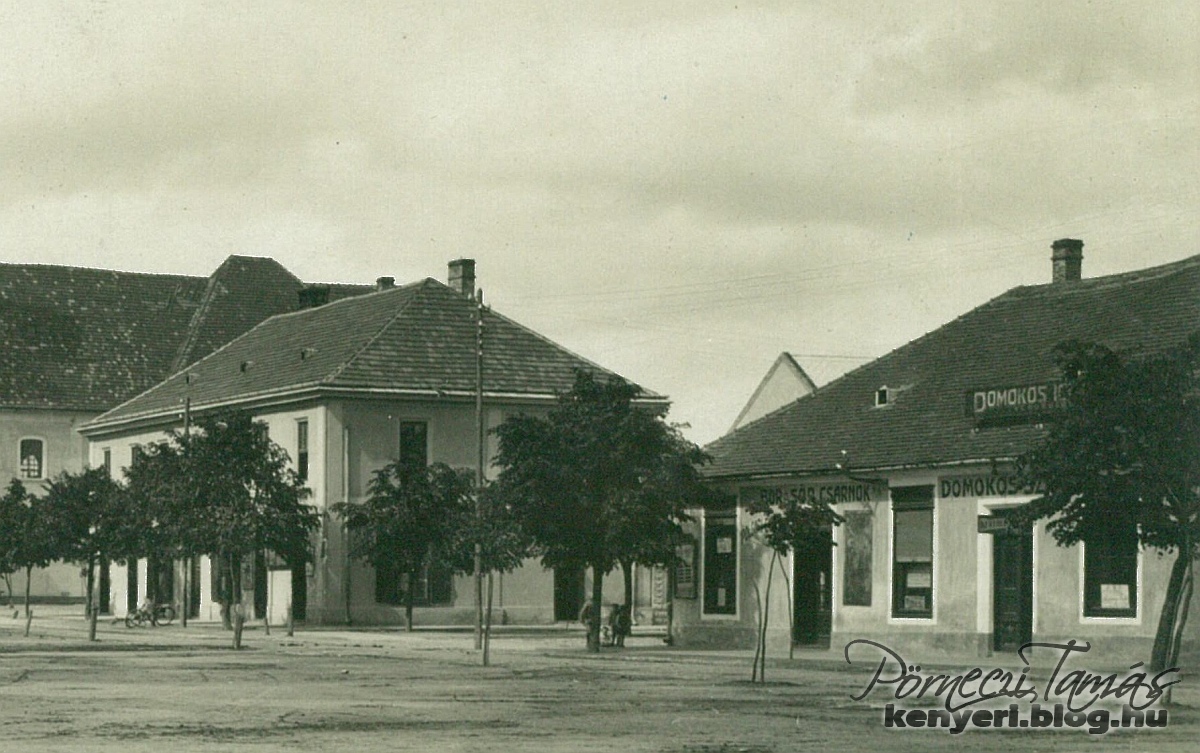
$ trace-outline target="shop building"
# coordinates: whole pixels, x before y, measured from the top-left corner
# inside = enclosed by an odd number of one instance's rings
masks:
[[[681,645],[752,645],[758,610],[754,584],[764,587],[769,559],[762,546],[743,535],[751,525],[745,507],[751,500],[801,498],[831,503],[844,521],[787,559],[795,626],[789,631],[787,591],[777,573],[771,607],[771,641],[840,647],[855,638],[870,638],[894,647],[982,656],[1013,649],[1028,641],[1090,640],[1094,652],[1117,661],[1146,659],[1154,636],[1173,556],[1139,548],[1134,532],[1092,545],[1059,547],[1042,524],[1022,531],[1006,517],[1037,495],[1014,475],[1014,461],[1045,434],[1041,423],[1063,399],[1052,349],[1067,338],[1099,342],[1115,350],[1152,352],[1179,344],[1200,328],[1200,256],[1131,273],[1088,279],[1081,278],[1082,242],[1068,239],[1052,244],[1052,283],[1015,288],[932,332],[727,435],[707,448],[715,460],[706,473],[738,499],[736,505],[696,513],[694,558],[676,578],[674,633]]]
[[[382,277],[377,292],[273,317],[201,360],[84,426],[93,466],[107,465],[117,477],[140,447],[162,441],[166,431],[183,427],[185,407],[192,416],[229,409],[247,410],[267,426],[270,438],[287,451],[298,473],[306,479],[322,523],[313,541],[312,562],[297,569],[261,560],[244,576],[256,616],[282,622],[288,611],[311,624],[403,624],[403,579],[350,557],[346,530],[330,506],[365,501],[373,472],[398,459],[477,469],[481,428],[476,406],[478,353],[482,353],[482,405],[485,459],[495,455],[495,437],[488,432],[511,415],[544,413],[573,385],[576,368],[611,373],[482,305],[475,296],[475,262],[465,259],[450,263],[448,285],[431,279],[400,286]],[[587,588],[584,571],[547,571],[533,560],[515,572],[498,577],[495,592],[496,621],[515,623],[547,623],[577,620]],[[117,611],[134,608],[147,593],[147,577],[157,578],[158,599],[183,602],[182,583],[189,583],[186,600],[197,619],[217,619],[210,563],[202,558],[185,579],[179,563],[138,563],[134,569],[114,565],[110,592]],[[473,578],[427,567],[416,581],[414,621],[418,624],[469,624],[474,617]],[[635,574],[635,617],[645,624],[666,618],[666,573],[639,569]],[[606,577],[606,600],[621,601],[623,579]],[[643,390],[644,403],[665,406],[666,398]],[[485,477],[497,472],[488,464]]]

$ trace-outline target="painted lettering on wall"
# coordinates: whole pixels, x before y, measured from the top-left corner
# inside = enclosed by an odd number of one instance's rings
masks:
[[[1065,384],[1056,382],[973,390],[966,393],[966,412],[980,423],[1008,423],[1033,422],[1061,408],[1066,402]]]
[[[971,476],[945,477],[939,479],[939,498],[982,497],[1032,495],[1040,493],[1040,487],[1018,476],[1006,475],[983,474]]]
[[[845,483],[839,484],[769,487],[748,487],[741,490],[742,500],[753,500],[763,504],[778,505],[793,503],[814,505],[819,504],[834,504],[852,502],[875,502],[887,499],[888,494],[887,487],[862,483]]]

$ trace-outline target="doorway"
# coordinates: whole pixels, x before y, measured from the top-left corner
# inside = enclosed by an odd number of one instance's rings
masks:
[[[584,603],[585,579],[584,569],[579,567],[561,567],[554,569],[554,620],[560,622],[578,622]]]
[[[1032,603],[1033,581],[1032,530],[1028,527],[1015,529],[1010,526],[996,533],[993,537],[993,651],[1015,651],[1032,639]],[[996,511],[992,515],[1003,516],[1004,512]]]
[[[831,572],[832,550],[831,531],[827,529],[821,533],[808,538],[798,544],[794,553],[793,599],[794,609],[794,642],[799,645],[829,647],[832,618],[832,591]]]

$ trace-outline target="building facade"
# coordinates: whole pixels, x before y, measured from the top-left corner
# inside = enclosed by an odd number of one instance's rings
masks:
[[[84,426],[92,463],[117,470],[131,463],[137,447],[161,441],[168,430],[182,426],[184,405],[195,415],[231,408],[244,409],[266,424],[270,438],[287,451],[297,472],[306,479],[322,524],[312,543],[312,563],[296,570],[262,560],[249,576],[256,616],[282,622],[288,611],[311,624],[401,624],[404,616],[403,579],[396,573],[379,572],[350,556],[347,531],[330,508],[339,502],[364,502],[373,473],[395,460],[476,469],[479,456],[480,418],[476,407],[478,354],[482,352],[482,416],[485,459],[494,456],[496,439],[487,432],[511,415],[544,413],[573,382],[576,368],[611,373],[481,305],[474,296],[474,261],[452,262],[449,285],[430,279],[275,317],[137,397]],[[515,572],[498,577],[494,595],[498,621],[544,624],[577,619],[587,583],[583,572],[548,572],[532,561]],[[416,579],[416,624],[469,624],[474,617],[473,578],[428,568]],[[110,596],[119,610],[135,607],[146,594],[153,563],[142,562],[132,571],[114,565]],[[639,619],[646,623],[665,613],[666,573],[638,569],[634,586]],[[190,575],[188,601],[200,619],[217,619],[210,563],[202,559]],[[158,599],[182,600],[183,563],[170,563],[171,576],[159,582]],[[623,580],[606,577],[606,597],[619,602]],[[665,398],[643,390],[644,402],[664,405]]]
[[[135,273],[48,265],[0,264],[0,449],[0,480],[20,479],[31,493],[42,494],[47,481],[60,473],[82,471],[88,460],[87,442],[78,431],[82,425],[241,334],[271,315],[297,309],[304,290],[315,290],[328,299],[368,292],[371,286],[307,286],[272,259],[232,255],[208,277]],[[40,600],[83,600],[85,586],[77,565],[56,564],[33,572],[30,594]],[[14,592],[24,592],[24,573],[12,576]]]
[[[1042,524],[1020,529],[1006,517],[1038,495],[1015,475],[1014,462],[1045,434],[1042,423],[1063,399],[1052,349],[1066,339],[1100,342],[1115,350],[1151,352],[1177,345],[1200,328],[1200,256],[1139,272],[1082,280],[1082,242],[1064,239],[1053,244],[1053,283],[1017,288],[793,403],[716,441],[709,449],[715,460],[708,473],[738,500],[727,509],[699,511],[695,533],[694,598],[676,601],[676,637],[682,644],[750,644],[758,617],[755,584],[761,591],[770,561],[763,547],[745,534],[754,525],[745,507],[752,502],[793,498],[829,503],[844,519],[824,537],[816,536],[783,564],[793,588],[777,587],[772,602],[772,641],[840,647],[859,637],[895,647],[981,656],[1015,649],[1027,641],[1090,641],[1094,654],[1115,662],[1148,658],[1174,555],[1139,548],[1135,531],[1090,545],[1059,547]]]

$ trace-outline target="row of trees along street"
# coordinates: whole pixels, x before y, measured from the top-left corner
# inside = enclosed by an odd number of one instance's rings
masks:
[[[29,601],[30,572],[56,561],[80,563],[86,574],[86,613],[89,618],[89,638],[94,640],[99,606],[96,602],[96,569],[104,561],[134,566],[142,557],[175,562],[208,554],[219,572],[216,600],[220,603],[223,622],[234,631],[234,647],[240,647],[243,621],[241,561],[258,553],[271,553],[296,566],[309,557],[309,536],[320,520],[313,508],[303,502],[309,492],[288,464],[288,454],[268,439],[265,428],[244,413],[203,418],[192,431],[170,432],[164,442],[142,448],[124,474],[123,484],[113,480],[105,467],[61,474],[46,485],[46,495],[35,495],[14,479],[0,502],[0,573],[24,570],[26,577],[26,636],[32,617]],[[152,577],[147,584],[153,602],[156,583]]]
[[[573,387],[545,417],[513,416],[497,429],[500,473],[495,482],[477,489],[473,473],[438,463],[416,468],[397,460],[374,473],[364,503],[339,503],[331,509],[347,523],[354,556],[406,579],[406,625],[412,630],[413,578],[433,563],[460,573],[473,572],[477,553],[484,573],[510,572],[531,556],[547,567],[591,568],[593,576],[588,647],[598,652],[603,578],[619,566],[625,573],[625,606],[632,605],[631,572],[634,565],[663,566],[673,564],[688,506],[704,504],[711,496],[698,471],[706,457],[657,411],[638,402],[639,388],[616,377],[603,382],[587,371],[578,371]],[[290,469],[286,452],[269,440],[264,426],[245,413],[202,418],[190,430],[170,432],[163,442],[143,448],[118,484],[101,468],[60,475],[38,497],[15,480],[0,504],[0,572],[30,571],[54,561],[78,562],[86,569],[90,637],[95,638],[96,567],[103,562],[132,564],[143,557],[172,562],[208,555],[218,572],[216,600],[240,647],[242,621],[242,561],[261,553],[273,554],[294,567],[311,557],[310,537],[320,521],[301,479]],[[26,593],[26,632],[31,617]]]
[[[639,388],[618,378],[603,381],[582,370],[546,417],[515,415],[498,427],[497,479],[479,489],[473,473],[443,466],[409,467],[397,462],[375,472],[366,502],[333,506],[348,524],[355,556],[407,578],[407,625],[412,629],[412,578],[431,562],[471,573],[477,553],[484,573],[511,571],[533,555],[547,568],[590,568],[593,574],[588,648],[599,651],[603,578],[620,566],[625,574],[625,605],[631,605],[631,567],[673,565],[689,509],[732,502],[705,485],[699,470],[708,457],[659,412],[638,402]],[[207,554],[222,573],[216,597],[240,644],[241,560],[268,551],[295,566],[311,557],[310,538],[319,521],[300,478],[289,469],[287,456],[247,414],[203,418],[192,432],[172,432],[163,443],[148,447],[118,485],[103,468],[59,476],[40,499],[15,480],[0,499],[0,574],[31,570],[57,560],[82,563],[88,572],[88,612],[95,637],[94,573],[97,562],[132,562],[148,555],[174,561]],[[1176,662],[1194,588],[1193,565],[1200,542],[1200,333],[1176,349],[1156,354],[1119,354],[1094,343],[1064,343],[1056,350],[1068,399],[1063,412],[1048,419],[1046,437],[1019,460],[1019,471],[1045,492],[1023,509],[1026,523],[1042,520],[1060,545],[1109,540],[1133,528],[1142,547],[1176,555],[1150,661],[1156,672]],[[806,504],[755,510],[750,530],[773,554],[760,621],[755,675],[762,679],[771,573],[799,545],[842,521],[831,506]],[[26,633],[31,618],[26,590]]]

